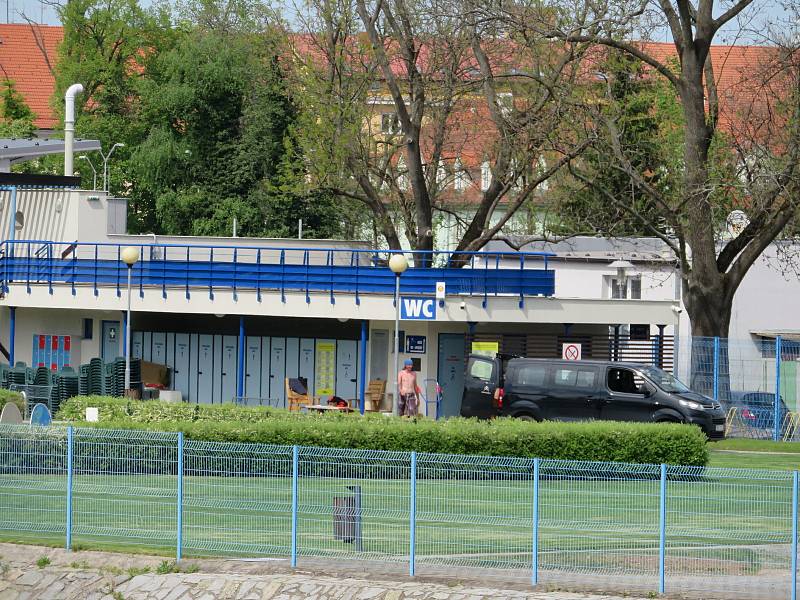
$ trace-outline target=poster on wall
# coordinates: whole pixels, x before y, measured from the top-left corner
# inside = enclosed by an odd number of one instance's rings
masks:
[[[71,366],[71,336],[39,334],[33,334],[32,357],[32,364],[35,368],[42,367],[46,367],[54,371],[59,370],[66,366]]]
[[[336,344],[332,341],[317,341],[316,345],[315,392],[317,396],[333,395],[335,388],[335,354]]]
[[[493,358],[499,351],[499,342],[472,342],[472,348],[471,350],[472,354],[484,355]]]

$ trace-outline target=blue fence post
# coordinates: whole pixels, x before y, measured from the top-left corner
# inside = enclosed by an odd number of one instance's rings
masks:
[[[182,536],[183,522],[183,492],[184,450],[184,436],[183,432],[178,432],[177,447],[177,514],[176,561],[181,561],[182,556],[183,534]]]
[[[297,566],[297,535],[298,513],[298,483],[299,461],[299,447],[295,445],[292,452],[292,496],[291,519],[291,567],[294,568]]]
[[[713,399],[716,401],[719,397],[719,359],[720,341],[718,337],[714,337],[713,354]]]
[[[413,577],[415,574],[415,555],[416,533],[416,494],[417,472],[417,453],[412,450],[411,455],[410,482],[410,493],[409,540],[409,575]]]
[[[780,437],[781,421],[781,407],[780,403],[781,395],[781,372],[782,350],[782,336],[776,336],[775,345],[775,354],[776,358],[775,367],[775,379],[776,377],[774,404],[773,441],[779,441]]]
[[[665,594],[665,561],[666,539],[666,509],[667,487],[667,465],[661,463],[660,484],[659,522],[659,594]]]
[[[535,457],[533,468],[533,496],[532,519],[532,569],[531,582],[535,587],[538,583],[538,556],[539,534],[539,493],[540,471],[540,459]]]
[[[797,563],[798,555],[797,551],[798,543],[798,497],[800,477],[800,473],[796,469],[793,473],[792,513],[792,545],[791,568],[791,600],[796,600],[797,596]]]
[[[71,551],[72,541],[72,513],[73,463],[74,459],[73,448],[74,439],[72,426],[67,426],[67,480],[66,485],[67,489],[66,502],[66,549]]]

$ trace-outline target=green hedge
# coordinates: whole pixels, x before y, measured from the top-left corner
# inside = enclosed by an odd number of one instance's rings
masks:
[[[187,439],[210,441],[291,445],[458,454],[549,458],[554,459],[660,464],[661,463],[704,466],[708,458],[705,436],[697,427],[683,425],[604,422],[566,423],[554,422],[535,423],[505,418],[488,421],[454,418],[441,421],[388,418],[381,415],[354,415],[340,414],[308,415],[267,408],[246,408],[233,405],[200,405],[102,398],[78,398],[66,402],[59,412],[59,419],[81,420],[86,406],[99,406],[100,421],[96,426],[115,429],[145,429],[157,431],[183,431]]]
[[[23,397],[21,393],[2,388],[0,388],[0,411],[4,405],[9,402],[16,404],[24,418],[26,409]]]

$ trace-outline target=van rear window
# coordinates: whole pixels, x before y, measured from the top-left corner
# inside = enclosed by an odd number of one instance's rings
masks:
[[[591,388],[595,387],[596,377],[596,371],[593,369],[583,369],[575,367],[555,368],[554,384],[557,386],[585,388]]]
[[[473,359],[469,367],[469,373],[470,377],[484,381],[490,381],[492,378],[494,363],[483,360]]]

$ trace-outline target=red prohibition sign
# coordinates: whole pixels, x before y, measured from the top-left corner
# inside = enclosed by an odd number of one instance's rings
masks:
[[[566,360],[577,360],[579,355],[579,349],[574,345],[570,345],[565,348],[564,352]]]

